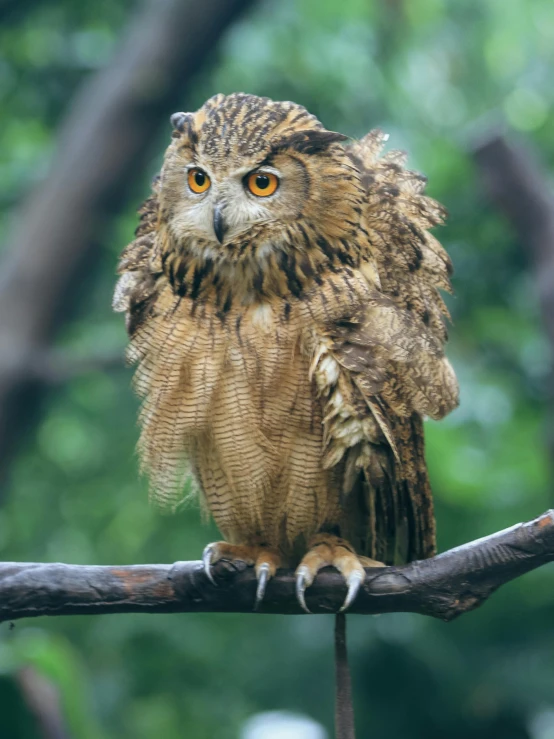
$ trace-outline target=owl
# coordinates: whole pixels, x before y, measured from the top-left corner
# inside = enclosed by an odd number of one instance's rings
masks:
[[[197,112],[172,115],[173,135],[151,195],[142,206],[135,240],[123,250],[113,307],[126,313],[130,360],[136,364],[135,387],[141,398],[139,451],[153,499],[175,510],[191,492],[190,474],[203,507],[213,518],[225,540],[209,544],[202,555],[207,576],[218,559],[240,559],[254,566],[258,583],[255,605],[262,601],[267,583],[279,567],[295,567],[297,599],[306,611],[305,592],[322,566],[334,566],[347,581],[345,609],[353,602],[368,565],[400,563],[432,555],[436,549],[433,504],[424,455],[423,417],[441,418],[458,404],[457,378],[444,354],[448,313],[440,293],[450,289],[451,261],[429,229],[443,222],[444,208],[424,194],[426,178],[405,168],[405,156],[396,150],[381,156],[385,135],[375,130],[356,142],[326,128],[302,106],[241,93],[211,97]]]

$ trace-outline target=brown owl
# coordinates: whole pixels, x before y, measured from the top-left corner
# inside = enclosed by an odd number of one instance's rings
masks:
[[[446,308],[438,290],[450,290],[451,262],[429,229],[443,221],[444,209],[424,194],[425,178],[404,168],[404,154],[394,151],[380,157],[385,135],[374,130],[358,142],[328,130],[301,105],[242,94],[215,95],[198,112],[173,115],[174,134],[151,197],[144,203],[135,240],[123,252],[114,308],[127,313],[131,360],[137,364],[135,386],[142,399],[139,450],[153,498],[174,508],[182,502],[187,479],[192,470],[202,501],[226,540],[207,545],[203,557],[208,577],[211,564],[222,558],[239,558],[255,566],[258,579],[257,604],[262,600],[267,581],[279,567],[296,566],[298,599],[305,609],[304,591],[321,567],[332,565],[342,573],[349,587],[343,609],[354,600],[367,564],[404,562],[435,553],[433,505],[424,456],[423,417],[441,418],[458,404],[458,386],[452,369],[444,354]]]

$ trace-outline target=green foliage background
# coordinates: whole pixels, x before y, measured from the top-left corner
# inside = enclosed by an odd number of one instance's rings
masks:
[[[440,234],[456,265],[450,354],[461,381],[461,407],[444,422],[427,424],[428,459],[437,500],[439,543],[441,550],[539,514],[551,504],[550,466],[545,443],[547,386],[552,356],[542,328],[526,251],[487,200],[467,148],[472,135],[489,122],[505,124],[533,145],[547,171],[554,169],[554,4],[549,0],[284,0],[263,3],[230,30],[181,109],[195,109],[214,93],[240,90],[303,103],[329,127],[356,137],[377,126],[390,133],[390,144],[411,152],[411,165],[429,175],[429,192],[447,205],[451,218]],[[17,697],[13,674],[29,663],[57,685],[74,739],[178,739],[238,739],[245,720],[256,712],[279,709],[307,713],[332,731],[332,618],[210,615],[127,615],[31,620],[0,628],[0,714],[8,739],[33,739],[38,736]],[[348,619],[359,737],[552,739],[554,735],[554,603],[552,569],[543,568],[505,587],[481,609],[448,626],[413,614]],[[148,506],[145,480],[139,480],[135,455],[137,402],[130,389],[130,370],[89,371],[50,393],[43,416],[18,453],[0,514],[0,559],[96,564],[164,562],[198,558],[204,544],[218,535],[202,525],[196,508],[165,518]],[[109,61],[136,2],[54,0],[30,3],[0,30],[0,223],[7,230],[15,203],[44,175],[55,152],[55,130],[70,97],[82,80]],[[134,207],[147,192],[169,134],[169,126],[142,181],[135,184],[135,202],[103,239],[100,269],[83,279],[78,315],[65,327],[58,344],[83,358],[126,345],[122,319],[109,310],[116,257],[135,229]]]

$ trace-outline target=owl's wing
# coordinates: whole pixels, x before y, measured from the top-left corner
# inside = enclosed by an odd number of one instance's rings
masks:
[[[152,182],[152,195],[143,202],[138,212],[140,217],[139,224],[135,232],[135,238],[122,252],[118,266],[119,279],[115,288],[112,304],[114,311],[126,313],[126,326],[131,339],[142,322],[155,299],[156,282],[161,270],[157,267],[155,256],[156,236],[159,214],[159,194],[160,180],[157,176]]]
[[[385,136],[374,131],[351,147],[351,155],[367,192],[362,214],[372,251],[362,269],[369,283],[364,301],[348,316],[328,327],[326,348],[315,369],[320,390],[325,384],[321,377],[321,364],[326,355],[341,367],[335,391],[328,388],[326,435],[328,446],[325,465],[345,464],[344,492],[348,526],[358,532],[358,541],[366,541],[368,555],[390,562],[431,556],[435,550],[435,532],[431,492],[424,455],[423,416],[439,419],[455,408],[458,402],[458,384],[444,352],[448,311],[438,290],[450,290],[451,263],[445,251],[428,229],[442,222],[445,209],[423,193],[426,179],[403,168],[404,156],[397,152],[378,158]],[[334,397],[337,390],[341,408]]]
[[[163,320],[172,307],[172,301],[164,300],[159,279],[163,272],[160,253],[159,202],[160,177],[153,180],[151,196],[143,202],[138,212],[140,217],[134,240],[126,246],[121,255],[118,267],[119,278],[114,293],[112,305],[115,311],[125,313],[127,330],[131,341],[127,350],[128,363],[138,364],[132,384],[143,402],[140,413],[142,431],[138,445],[141,461],[141,470],[150,477],[150,500],[164,510],[175,511],[186,498],[185,483],[190,477],[190,469],[181,449],[177,452],[175,443],[178,437],[173,424],[160,422],[168,407],[157,408],[158,400],[155,389],[161,387],[170,370],[166,364],[171,363],[168,338],[168,323]],[[166,350],[166,363],[158,361],[161,347]]]
[[[378,289],[421,326],[423,331],[443,346],[447,337],[445,321],[450,316],[438,290],[451,292],[450,277],[452,273],[452,264],[445,250],[428,229],[443,223],[447,212],[442,205],[425,194],[426,178],[419,173],[405,169],[406,153],[394,150],[381,157],[380,153],[387,138],[381,131],[373,131],[351,146],[350,154],[359,169],[366,192],[364,215],[380,284]]]
[[[373,441],[366,445],[360,443],[346,451],[344,463],[344,477],[343,516],[340,529],[341,535],[354,545],[357,552],[388,564],[399,564],[435,555],[435,527],[432,498],[424,454],[423,424],[420,415],[414,414],[408,418],[389,415],[386,420],[389,432],[395,437],[395,453],[383,437],[373,436]]]

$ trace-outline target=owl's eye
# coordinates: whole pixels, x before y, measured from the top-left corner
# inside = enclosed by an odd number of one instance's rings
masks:
[[[259,171],[250,174],[247,178],[247,185],[250,192],[259,197],[266,197],[272,195],[276,191],[279,184],[279,179],[274,173]]]
[[[188,185],[193,192],[199,194],[208,190],[211,184],[210,178],[208,176],[204,171],[198,168],[189,169],[188,176]]]

